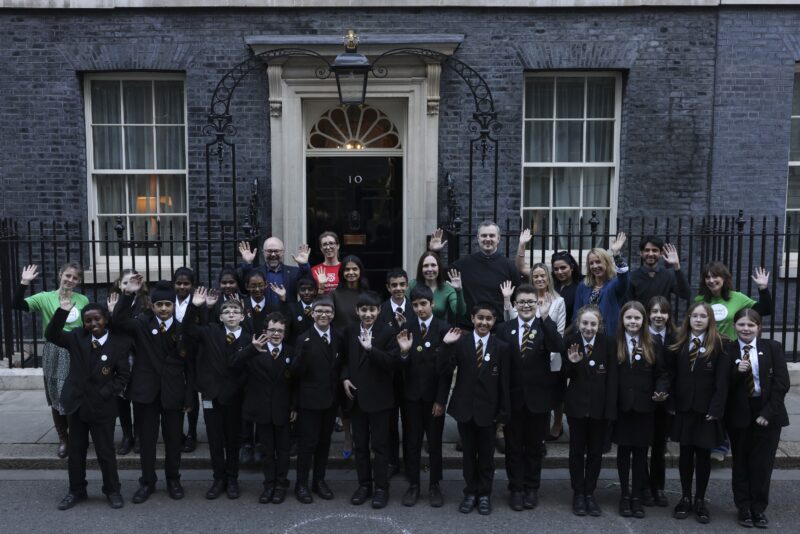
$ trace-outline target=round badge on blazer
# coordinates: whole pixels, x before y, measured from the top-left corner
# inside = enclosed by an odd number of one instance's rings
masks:
[[[429,348],[431,345],[429,341],[426,341],[424,345],[425,345],[426,348]]]
[[[154,329],[156,328],[152,329],[151,334],[153,335],[157,335],[158,333],[158,329]]]
[[[422,352],[423,351],[423,347],[421,346],[417,346],[417,350],[418,352]]]
[[[700,354],[701,352],[701,354],[706,352],[706,351],[705,347],[700,347],[698,351]]]
[[[303,317],[300,315],[297,316],[297,321],[302,321]]]
[[[105,355],[101,355],[101,361],[107,361],[108,358],[107,355],[103,354]]]
[[[516,330],[512,330],[511,333],[513,335],[514,335],[518,332]]]
[[[595,362],[594,360],[589,360],[589,365],[592,367],[594,367],[596,363]]]
[[[636,354],[635,356],[635,360],[637,361],[641,360],[641,356],[640,354]]]
[[[290,358],[286,357],[288,358],[285,358],[285,363],[288,364],[290,363]]]
[[[484,361],[488,362],[489,360],[490,362],[490,357],[488,354],[484,356]]]

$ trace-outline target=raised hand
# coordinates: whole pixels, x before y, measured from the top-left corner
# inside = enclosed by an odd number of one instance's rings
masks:
[[[119,294],[115,292],[111,293],[109,293],[106,303],[107,303],[107,307],[109,311],[109,313],[113,313],[114,310],[117,303],[119,299]]]
[[[456,342],[461,338],[462,332],[460,328],[451,328],[443,338],[443,342],[446,344],[451,344]]]
[[[308,244],[300,244],[296,253],[292,255],[292,259],[299,265],[303,265],[308,263],[310,252],[310,248]]]
[[[203,286],[198,286],[195,290],[192,296],[192,301],[191,301],[193,305],[199,307],[205,305],[206,301],[207,293],[208,295],[207,289]]]
[[[143,282],[143,276],[140,274],[132,275],[124,291],[128,295],[132,295],[138,292],[142,288]]]
[[[38,267],[35,263],[30,265],[28,265],[23,269],[21,277],[21,285],[29,285],[39,274]]]
[[[213,308],[216,304],[220,296],[220,292],[216,289],[211,289],[207,292],[205,303],[209,308]]]
[[[770,273],[762,267],[757,267],[752,278],[757,285],[760,290],[768,288]]]
[[[327,274],[324,267],[320,264],[314,271],[313,273],[319,287],[322,288],[327,284]]]
[[[69,290],[63,289],[65,290],[59,290],[59,300],[60,308],[66,311],[70,311],[74,305],[72,301],[72,292]]]
[[[370,329],[366,331],[362,331],[358,338],[359,342],[364,349],[368,351],[372,349],[372,333]]]
[[[613,256],[618,256],[627,239],[626,233],[621,231],[617,235],[615,240],[613,244],[611,245],[610,250]]]
[[[519,241],[519,245],[520,247],[524,247],[526,245],[530,242],[532,238],[532,234],[530,229],[526,228],[525,227],[520,234]]]
[[[580,351],[580,348],[578,344],[573,344],[568,347],[567,354],[569,361],[573,363],[578,363],[583,359],[583,355]]]
[[[268,335],[263,333],[257,337],[253,334],[252,344],[258,352],[267,352],[266,345],[268,341]]]
[[[270,283],[270,290],[274,292],[279,298],[282,302],[286,302],[286,291],[285,286],[273,283]]]
[[[244,263],[248,264],[252,264],[256,256],[256,252],[252,250],[250,244],[244,240],[239,243],[239,251],[241,256]]]
[[[402,327],[406,322],[406,318],[405,315],[398,310],[398,311],[395,312],[395,317],[398,327]]]
[[[500,284],[501,293],[504,299],[510,299],[514,292],[515,288],[510,280],[508,280]]]
[[[680,262],[677,249],[675,246],[669,243],[666,243],[663,248],[664,260],[667,264],[671,265],[676,271],[680,266]]]
[[[437,252],[441,251],[447,244],[447,240],[443,240],[444,230],[438,227],[433,233],[429,242],[428,247],[429,251]]]
[[[456,269],[450,269],[448,273],[449,279],[449,283],[455,290],[460,291],[462,288],[462,284],[460,272]]]
[[[406,330],[403,330],[397,334],[396,339],[401,352],[401,353],[405,354],[409,352],[413,344],[413,337],[411,333]]]
[[[552,304],[552,298],[550,294],[547,294],[543,297],[538,299],[537,304],[538,311],[539,315],[543,320],[547,318]]]

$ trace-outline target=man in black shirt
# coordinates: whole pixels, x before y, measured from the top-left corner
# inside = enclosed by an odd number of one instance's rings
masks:
[[[665,244],[661,238],[654,236],[645,236],[640,244],[640,255],[643,263],[640,268],[630,273],[629,284],[627,299],[640,301],[646,308],[651,298],[655,296],[662,296],[669,299],[672,293],[688,302],[690,298],[690,291],[687,279],[680,267],[680,263],[676,247],[670,243]]]

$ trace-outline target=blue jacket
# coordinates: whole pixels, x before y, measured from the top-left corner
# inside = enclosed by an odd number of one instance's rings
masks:
[[[628,271],[622,273],[618,273],[616,277],[604,284],[600,291],[598,306],[602,315],[605,331],[608,335],[613,337],[615,335],[621,307],[625,301],[625,297],[628,287]],[[589,303],[592,290],[584,281],[579,284],[576,290],[573,314],[573,320],[577,321],[578,310],[582,307]]]

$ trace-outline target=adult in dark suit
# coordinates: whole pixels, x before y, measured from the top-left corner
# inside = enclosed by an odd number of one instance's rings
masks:
[[[250,243],[244,242],[239,243],[239,250],[243,261],[240,267],[245,278],[251,270],[256,269],[262,273],[269,287],[274,284],[285,288],[288,302],[294,302],[297,298],[296,283],[301,276],[310,275],[310,267],[308,262],[310,247],[306,244],[301,244],[296,254],[292,255],[292,259],[297,263],[297,267],[288,266],[283,263],[285,250],[283,241],[276,237],[270,237],[264,241],[262,250],[264,265],[253,266],[256,255],[256,251],[251,250]],[[271,310],[278,310],[280,305],[279,295],[270,289],[266,295],[268,305]]]
[[[380,301],[375,293],[365,292],[360,295],[356,305],[360,323],[348,326],[344,333],[344,358],[341,373],[341,377],[346,398],[352,405],[350,409],[354,441],[354,448],[359,486],[351,498],[351,503],[357,505],[363,504],[369,496],[373,494],[372,507],[377,509],[384,508],[388,502],[389,474],[389,427],[392,409],[396,406],[393,383],[395,371],[398,364],[399,353],[395,339],[396,329],[376,323]],[[370,456],[370,448],[374,457],[374,462]]]
[[[322,498],[328,500],[333,498],[333,493],[324,481],[332,434],[338,405],[337,400],[342,347],[340,339],[330,326],[334,316],[334,306],[329,298],[319,298],[312,306],[313,327],[298,337],[294,349],[295,358],[290,364],[290,372],[296,381],[297,394],[299,441],[295,495],[301,503],[308,504],[312,502],[312,497],[308,484],[309,472],[313,463],[312,490]]]
[[[491,514],[491,503],[490,499],[494,470],[495,424],[507,422],[510,408],[509,383],[508,345],[490,333],[496,321],[494,305],[487,303],[474,305],[471,314],[474,330],[472,334],[462,335],[460,329],[451,329],[444,338],[437,360],[440,373],[448,373],[458,369],[456,382],[447,412],[457,421],[462,444],[463,473],[465,481],[464,498],[458,510],[469,514],[477,505],[480,515]]]
[[[734,315],[734,326],[738,339],[726,345],[726,352],[731,362],[731,380],[725,414],[726,427],[730,438],[733,457],[732,482],[734,501],[738,511],[737,521],[743,526],[765,528],[769,525],[765,512],[768,502],[770,481],[782,427],[790,425],[784,401],[790,385],[783,347],[777,341],[761,339],[761,315],[751,308],[743,308]]]
[[[517,314],[516,320],[506,321],[497,327],[497,338],[509,346],[508,356],[510,376],[510,419],[505,428],[506,446],[506,467],[509,480],[511,510],[533,509],[538,503],[538,491],[540,486],[542,462],[542,446],[548,427],[548,417],[550,410],[554,408],[559,374],[550,370],[550,353],[563,351],[563,340],[558,333],[556,324],[548,315],[551,302],[548,298],[538,299],[536,289],[527,283],[516,288],[513,301]]]
[[[86,460],[90,432],[103,479],[103,491],[113,509],[123,507],[114,448],[114,430],[118,406],[114,399],[122,393],[130,377],[129,356],[132,349],[132,339],[117,333],[111,333],[106,329],[110,318],[107,309],[97,304],[89,304],[83,308],[81,314],[84,328],[64,333],[63,328],[73,304],[71,292],[61,292],[60,297],[60,307],[53,316],[45,332],[48,341],[69,350],[70,356],[70,369],[61,394],[61,402],[69,419],[70,435],[68,457],[69,491],[57,507],[61,510],[69,509],[78,502],[87,499]]]
[[[172,284],[167,281],[159,281],[150,295],[154,314],[133,317],[131,303],[142,282],[141,274],[130,279],[123,296],[113,310],[113,325],[134,338],[137,352],[137,359],[132,371],[129,392],[141,424],[140,451],[142,475],[139,481],[139,487],[132,499],[135,504],[145,502],[154,491],[157,479],[155,468],[157,438],[160,425],[165,445],[165,470],[168,494],[174,499],[183,499],[184,492],[180,482],[180,462],[182,446],[182,429],[183,413],[191,408],[193,389],[193,360],[180,351],[179,339],[182,334],[180,323],[174,318],[175,294]]]
[[[404,373],[402,399],[407,425],[405,466],[409,487],[402,501],[404,506],[413,506],[418,499],[420,491],[420,469],[423,435],[427,437],[430,465],[429,502],[432,507],[442,507],[443,499],[439,484],[442,479],[442,440],[444,425],[444,415],[453,374],[437,372],[436,354],[449,328],[448,324],[433,315],[433,293],[428,286],[420,285],[412,290],[409,299],[417,318],[409,321],[405,324],[407,334],[397,339],[401,349],[400,362]]]
[[[288,484],[289,452],[289,425],[296,417],[291,377],[289,371],[293,357],[292,348],[283,343],[287,320],[279,313],[272,313],[267,319],[267,332],[255,340],[248,349],[229,354],[229,362],[233,367],[246,370],[245,400],[243,406],[243,415],[256,423],[260,440],[264,449],[264,489],[258,502],[280,504],[285,500]]]

